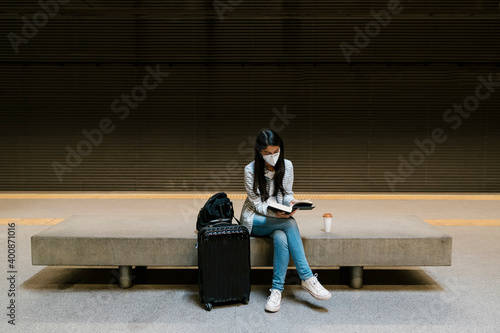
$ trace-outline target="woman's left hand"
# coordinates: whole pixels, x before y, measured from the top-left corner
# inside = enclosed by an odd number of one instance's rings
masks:
[[[289,206],[293,206],[297,201],[298,203],[298,200],[294,199],[291,201],[290,200]]]
[[[292,213],[287,213],[283,211],[277,211],[276,213],[276,217],[279,218],[288,218],[293,216],[297,210],[297,209],[291,212]]]

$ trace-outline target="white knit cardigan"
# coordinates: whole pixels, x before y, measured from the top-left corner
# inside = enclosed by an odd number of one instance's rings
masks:
[[[245,166],[244,171],[244,181],[247,197],[244,202],[240,217],[240,223],[249,229],[250,234],[252,230],[253,220],[255,214],[259,214],[274,217],[276,216],[274,211],[268,208],[268,203],[261,201],[260,191],[257,187],[258,196],[253,192],[254,170],[254,160]],[[294,177],[293,165],[291,161],[287,159],[284,159],[285,169],[285,173],[283,179],[283,186],[285,191],[285,195],[280,191],[277,192],[276,201],[281,204],[288,206],[289,204],[294,198],[292,189]],[[269,179],[266,175],[266,188],[270,197],[273,194],[268,191],[273,189],[272,183],[275,179]]]

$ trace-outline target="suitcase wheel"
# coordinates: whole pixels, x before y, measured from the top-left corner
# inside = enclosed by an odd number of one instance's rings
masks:
[[[212,307],[212,304],[210,303],[205,303],[205,308],[207,311],[211,311]]]
[[[244,303],[242,304],[248,304],[249,302],[249,298],[244,298],[242,302]]]

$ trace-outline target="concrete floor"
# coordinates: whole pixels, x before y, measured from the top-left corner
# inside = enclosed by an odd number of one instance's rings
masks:
[[[17,266],[16,295],[16,327],[7,324],[8,289],[7,272],[7,225],[2,225],[0,248],[4,249],[0,288],[2,312],[0,331],[39,332],[199,332],[281,332],[285,331],[304,332],[500,332],[500,227],[459,226],[435,226],[453,236],[453,251],[452,266],[436,267],[365,268],[363,289],[352,289],[340,282],[337,270],[317,270],[319,280],[334,294],[330,301],[317,301],[299,286],[295,271],[289,271],[281,309],[278,313],[265,313],[264,308],[271,278],[271,270],[253,271],[251,300],[248,305],[229,305],[216,307],[209,313],[198,304],[198,289],[195,270],[152,269],[131,289],[120,289],[117,284],[115,267],[98,268],[31,266],[30,237],[50,226],[36,225],[16,225],[16,262]],[[0,199],[0,218],[65,218],[74,214],[100,215],[105,214],[164,214],[189,208],[198,210],[205,200],[145,200],[125,199],[121,200],[53,199]],[[499,201],[438,200],[322,200],[315,202],[316,210],[294,214],[297,219],[303,214],[322,214],[325,210],[337,214],[411,214],[426,219],[500,219]],[[234,200],[235,211],[238,217],[244,200]]]

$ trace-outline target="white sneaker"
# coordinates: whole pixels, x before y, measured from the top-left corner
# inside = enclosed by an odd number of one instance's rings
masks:
[[[301,286],[305,289],[315,298],[319,300],[327,300],[331,298],[331,293],[322,286],[318,280],[317,277],[317,272],[314,276],[308,279],[301,282]]]
[[[265,305],[265,310],[272,312],[276,312],[280,309],[281,297],[281,291],[280,291],[276,289],[270,289],[271,293],[267,300],[266,307]]]

